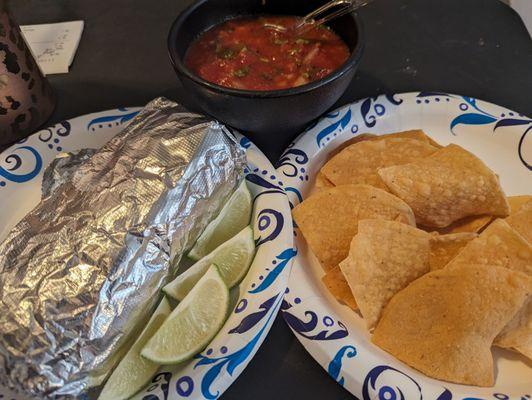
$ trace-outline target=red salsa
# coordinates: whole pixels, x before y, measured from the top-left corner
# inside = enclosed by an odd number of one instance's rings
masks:
[[[349,50],[346,44],[329,28],[322,26],[306,29],[302,32],[290,28],[300,21],[299,17],[282,16],[280,17],[247,17],[230,20],[214,27],[204,33],[192,43],[185,56],[185,65],[193,72],[205,80],[226,87],[251,90],[271,90],[284,89],[302,85],[322,78],[341,66],[349,56]],[[288,29],[273,29],[272,25],[284,27]]]

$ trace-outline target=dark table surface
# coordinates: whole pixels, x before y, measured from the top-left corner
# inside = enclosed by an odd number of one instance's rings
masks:
[[[377,0],[359,12],[365,25],[367,43],[362,62],[355,78],[339,104],[385,92],[396,93],[419,90],[448,92],[471,96],[496,103],[532,117],[532,41],[518,15],[498,0]],[[46,23],[81,19],[85,21],[85,29],[73,64],[68,74],[49,76],[58,97],[58,105],[49,123],[88,113],[117,107],[142,105],[153,98],[162,95],[186,103],[187,99],[169,63],[166,50],[166,36],[173,18],[191,1],[175,0],[12,0],[12,9],[20,24]],[[224,399],[347,399],[352,397],[327,375],[325,371],[310,357],[278,315],[269,335],[247,368],[223,396]]]

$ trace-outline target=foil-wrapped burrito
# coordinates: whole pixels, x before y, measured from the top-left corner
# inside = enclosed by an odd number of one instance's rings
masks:
[[[225,127],[165,99],[156,99],[147,105],[121,133],[79,165],[75,172],[59,175],[68,178],[56,187],[45,182],[44,193],[49,194],[27,216],[17,224],[0,246],[0,383],[35,398],[78,397],[106,378],[126,347],[127,341],[135,335],[150,315],[160,296],[160,288],[175,275],[177,262],[223,205],[243,176],[246,155]],[[47,173],[44,181],[54,177],[55,173]]]
[[[76,151],[59,153],[46,169],[43,174],[42,186],[41,189],[43,198],[50,196],[53,191],[63,183],[71,179],[72,176],[82,163],[83,163],[96,153],[97,149],[87,148]]]

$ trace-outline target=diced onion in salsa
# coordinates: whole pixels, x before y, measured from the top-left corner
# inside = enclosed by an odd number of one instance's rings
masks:
[[[192,43],[185,55],[185,66],[205,80],[223,86],[232,88],[263,91],[285,89],[302,85],[323,78],[341,66],[349,56],[349,50],[346,44],[329,28],[322,26],[314,27],[300,31],[291,28],[300,21],[299,17],[284,16],[276,17],[243,17],[227,21],[208,30]],[[272,25],[283,27],[287,30],[272,29]]]

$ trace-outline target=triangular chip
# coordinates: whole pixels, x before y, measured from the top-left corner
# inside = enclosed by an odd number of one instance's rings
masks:
[[[329,291],[339,302],[348,306],[353,310],[357,310],[358,308],[356,301],[346,280],[339,266],[336,266],[325,274],[322,278],[322,281]]]
[[[520,271],[532,276],[532,246],[503,219],[497,219],[491,224],[475,239],[469,242],[454,258],[450,264],[473,264],[492,265],[504,267]]]
[[[402,138],[386,138],[378,140],[367,140],[352,145],[346,148],[327,162],[321,169],[321,173],[331,182],[336,186],[344,184],[368,184],[376,187],[385,188],[385,186],[378,174],[377,170],[384,167],[406,164],[426,157],[435,152],[437,148],[425,142],[419,140]]]
[[[386,134],[378,135],[367,133],[360,134],[346,141],[341,144],[329,154],[330,157],[334,156],[347,147],[351,145],[362,141],[369,140],[379,140],[385,138],[401,138],[414,139],[419,140],[432,145],[438,148],[442,147],[422,130],[416,129],[415,130],[411,130],[392,133]]]
[[[313,188],[317,191],[335,186],[334,184],[327,179],[323,173],[319,172],[316,175],[315,183]]]
[[[412,211],[403,201],[387,192],[368,185],[343,185],[322,190],[314,194],[298,205],[292,211],[294,219],[300,229],[310,248],[326,271],[336,266],[347,257],[351,240],[357,233],[359,219],[377,218],[398,221],[414,225],[415,221]]]
[[[511,209],[510,214],[511,215],[515,213],[523,206],[531,200],[532,200],[532,195],[519,195],[515,196],[511,196],[507,197],[507,199]]]
[[[516,212],[512,212],[510,216],[506,218],[507,223],[514,229],[522,235],[528,242],[532,244],[532,200],[530,200],[518,208]]]
[[[460,233],[457,233],[441,235],[435,235],[430,238],[430,270],[436,270],[445,267],[459,252],[465,245],[478,236],[476,233],[470,232],[464,232]]]
[[[356,136],[342,143],[328,154],[330,159],[339,153],[344,149],[356,143],[375,138],[378,139],[382,136],[377,135],[368,133],[364,133]]]
[[[425,142],[433,145],[439,147],[440,145],[429,137],[423,130],[417,129],[412,129],[414,130],[409,130],[379,135],[369,138],[369,140],[377,140],[383,138],[402,138],[413,139]]]
[[[497,176],[479,158],[457,145],[451,144],[418,161],[408,164],[379,169],[379,174],[390,191],[405,201],[414,210],[418,224],[429,227],[445,227],[462,218],[472,215],[480,215],[484,214],[504,217],[509,214],[509,206]]]
[[[404,288],[411,282],[429,271],[429,234],[412,226],[400,222],[369,219],[359,221],[358,233],[352,241],[348,259],[349,263],[341,263],[340,267],[353,293],[360,311],[366,322],[368,329],[372,329],[378,321],[385,306],[396,293]]]
[[[524,274],[504,268],[467,265],[461,265],[454,268],[446,268],[426,274],[395,295],[384,310],[382,317],[374,332],[372,342],[405,363],[427,375],[439,379],[464,384],[483,386],[492,386],[494,382],[493,360],[490,348],[496,336],[525,303],[532,290],[531,278]]]
[[[532,277],[532,246],[515,230],[505,220],[497,219],[482,232],[479,237],[468,243],[450,263],[449,266],[468,264],[484,265],[489,268],[494,265],[516,270],[523,272]],[[530,307],[518,315],[513,322],[506,327],[496,341],[497,346],[510,348],[523,353],[527,358],[532,356],[532,314]]]
[[[423,130],[419,129],[412,129],[414,130],[409,130],[397,132],[390,133],[379,135],[369,138],[370,140],[374,140],[382,138],[402,138],[413,139],[421,141],[438,146],[440,146],[436,142],[431,139]]]
[[[499,334],[495,340],[494,344],[500,347],[512,349],[522,354],[531,360],[532,360],[532,296],[529,297],[528,301]]]
[[[481,215],[479,216],[471,216],[463,218],[454,222],[448,226],[443,228],[432,228],[420,226],[420,228],[430,232],[433,231],[437,232],[441,234],[447,234],[469,232],[479,232],[493,220],[493,217],[489,215]]]

